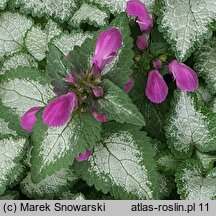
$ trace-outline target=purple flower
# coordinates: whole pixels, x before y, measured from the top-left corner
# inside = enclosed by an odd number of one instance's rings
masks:
[[[21,117],[21,124],[22,128],[30,132],[32,131],[33,127],[37,120],[37,117],[36,119],[35,114],[39,111],[41,107],[34,107],[30,109]]]
[[[74,78],[72,74],[68,74],[70,75],[67,75],[66,80],[66,82],[71,83],[73,84],[74,82]]]
[[[76,160],[80,162],[81,161],[83,161],[88,160],[91,154],[91,151],[89,149],[85,149],[87,150],[83,153],[80,153],[76,158]]]
[[[98,98],[98,97],[102,97],[104,94],[103,88],[101,87],[95,87],[94,89],[93,87],[93,91],[92,89],[94,96]]]
[[[136,21],[139,25],[141,31],[144,32],[149,30],[153,27],[153,23],[152,19],[145,6],[143,3],[137,0],[131,0],[127,2],[127,6],[126,11],[129,16],[133,16],[137,18],[137,21]]]
[[[198,79],[196,72],[186,65],[175,60],[173,60],[168,66],[168,70],[170,74],[172,74],[176,82],[178,88],[184,91],[192,92],[196,90],[198,87],[199,82]]]
[[[94,118],[98,121],[103,123],[107,122],[107,118],[105,114],[101,114],[97,113],[95,110],[91,113]]]
[[[62,126],[68,121],[72,113],[76,108],[78,104],[78,99],[75,93],[71,92],[68,92],[70,93],[61,96],[55,99],[48,104],[45,108],[42,116],[43,122],[47,125],[51,127],[55,127]]]
[[[139,49],[143,51],[147,49],[148,47],[148,41],[145,36],[141,35],[137,37],[136,44]]]
[[[105,31],[100,34],[97,40],[96,46],[92,62],[93,64],[93,70],[94,74],[97,74],[101,72],[105,67],[105,65],[110,63],[116,56],[118,51],[122,46],[122,36],[120,30],[119,30],[116,28],[111,28]]]
[[[146,95],[149,100],[154,103],[156,103],[158,104],[163,102],[166,98],[168,94],[168,87],[166,83],[163,78],[163,77],[159,72],[158,70],[153,70],[149,72],[148,77],[146,88]]]
[[[152,63],[154,68],[157,69],[161,69],[162,67],[163,66],[161,61],[159,60],[154,60],[156,61],[152,61],[154,62]]]
[[[127,93],[129,93],[131,90],[134,84],[134,80],[132,79],[130,79],[129,82],[124,85],[124,91]]]

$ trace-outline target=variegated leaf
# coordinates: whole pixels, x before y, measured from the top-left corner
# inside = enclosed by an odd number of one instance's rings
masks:
[[[43,60],[46,56],[46,51],[48,51],[48,44],[51,40],[53,37],[58,36],[61,32],[61,30],[57,24],[51,20],[47,23],[47,24],[44,30],[40,29],[42,28],[38,26],[37,27],[33,26],[31,30],[28,32],[25,40],[26,46],[30,54],[36,58],[39,61]]]
[[[15,13],[6,12],[0,15],[0,59],[4,56],[12,55],[14,53],[18,52],[22,50],[24,45],[24,38],[27,31],[27,30],[31,28],[32,24],[33,24],[31,19],[29,19],[22,15]]]
[[[109,17],[109,16],[106,11],[103,11],[96,7],[96,6],[84,3],[81,6],[75,13],[71,19],[70,22],[72,26],[76,26],[78,27],[83,23],[88,23],[93,25],[97,27],[99,26],[103,26],[107,25]]]
[[[177,184],[178,192],[183,200],[206,200],[215,199],[216,197],[216,168],[214,168],[206,174],[204,172],[201,165],[196,161],[191,160],[184,162],[181,167],[178,171],[176,175],[176,180]]]
[[[176,91],[174,100],[172,110],[169,116],[166,127],[166,133],[168,141],[168,144],[171,149],[176,155],[178,157],[189,157],[193,154],[194,147],[198,148],[201,152],[207,152],[216,150],[216,144],[215,146],[216,139],[215,135],[216,131],[216,116],[209,110],[205,109],[202,105],[198,103],[198,100],[195,94],[188,93],[181,91]]]
[[[33,132],[32,140],[34,145],[32,153],[32,159],[31,161],[32,165],[31,170],[32,178],[33,182],[39,182],[47,176],[51,175],[62,168],[66,167],[72,164],[75,158],[78,154],[86,151],[86,148],[93,149],[93,147],[98,140],[100,140],[101,127],[101,123],[97,122],[91,115],[87,114],[74,114],[71,119],[68,123],[61,127],[49,127],[45,126],[40,118],[35,125]]]
[[[192,1],[188,0],[162,0],[160,2],[161,6],[159,6],[160,10],[159,21],[158,20],[160,30],[163,31],[167,39],[175,52],[177,59],[181,61],[185,61],[195,49],[195,47],[203,43],[204,38],[211,38],[211,33],[209,27],[210,23],[214,21],[216,16],[216,2],[213,0],[196,0]]]
[[[157,199],[159,191],[158,178],[156,171],[155,172],[156,167],[153,158],[155,154],[149,139],[144,132],[137,131],[136,129],[128,125],[121,125],[107,124],[105,130],[106,131],[103,135],[103,139],[95,148],[93,153],[87,162],[77,162],[75,168],[76,171],[90,186],[95,185],[97,190],[102,190],[104,194],[109,192],[117,199]]]
[[[59,198],[60,195],[64,192],[68,191],[73,185],[73,182],[78,179],[77,178],[70,168],[66,168],[68,169],[60,169],[62,170],[56,172],[52,175],[47,177],[38,183],[33,183],[31,179],[31,173],[28,173],[28,174],[25,179],[21,182],[21,190],[23,194],[32,199],[50,199]]]

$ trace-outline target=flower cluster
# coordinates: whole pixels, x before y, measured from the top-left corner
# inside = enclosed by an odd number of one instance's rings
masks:
[[[132,16],[135,17],[138,24],[143,35],[138,36],[136,42],[138,48],[143,51],[148,48],[149,40],[148,42],[150,32],[153,26],[153,23],[151,15],[148,12],[144,4],[138,0],[131,0],[127,2],[127,9],[126,9],[128,16]],[[145,92],[148,99],[152,102],[158,104],[164,102],[168,94],[168,87],[163,77],[159,71],[163,66],[161,60],[154,60],[153,65],[154,69],[149,72]],[[181,90],[191,92],[195,91],[198,87],[198,78],[194,70],[189,67],[183,63],[173,60],[168,66],[168,73],[173,75],[175,81],[177,86]]]
[[[90,112],[94,118],[98,121],[103,123],[107,121],[107,116],[103,113],[98,113],[91,103],[91,100],[96,100],[104,96],[104,90],[100,85],[102,81],[101,74],[106,65],[110,63],[116,56],[118,51],[122,46],[122,35],[119,29],[115,28],[110,28],[100,34],[97,40],[96,46],[92,60],[92,67],[83,74],[78,74],[75,67],[72,71],[64,80],[69,84],[70,88],[69,92],[65,94],[58,96],[49,103],[44,109],[42,115],[42,119],[45,124],[50,127],[59,127],[64,125],[70,120],[72,115],[74,111],[78,110],[81,112]],[[37,120],[36,114],[42,107],[33,107],[24,114],[21,119],[21,125],[24,129],[28,131],[32,131],[34,125]],[[88,148],[85,153],[78,155],[76,159],[79,161],[86,159],[90,156],[90,151]],[[125,88],[126,91],[129,91],[130,85],[129,83]],[[68,54],[67,59],[69,60],[73,57]]]

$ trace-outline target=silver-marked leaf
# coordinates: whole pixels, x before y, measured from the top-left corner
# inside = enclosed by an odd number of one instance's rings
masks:
[[[111,13],[116,14],[127,11],[126,10],[126,4],[128,0],[117,0],[119,1],[113,0],[87,0],[87,2],[96,4],[97,5],[102,8],[105,8],[111,12]],[[141,0],[141,2],[142,2],[146,5],[147,9],[151,12],[153,11],[153,7],[155,3],[155,0]]]
[[[26,53],[19,53],[12,56],[5,60],[2,67],[0,71],[0,74],[5,74],[5,72],[12,69],[16,69],[19,66],[27,67],[32,68],[37,68],[38,66],[38,65],[34,58],[30,55]]]
[[[108,120],[114,120],[120,123],[128,123],[133,124],[139,126],[143,126],[145,125],[145,121],[142,115],[138,110],[136,106],[133,103],[129,96],[122,90],[110,81],[108,80],[104,80],[102,84],[103,87],[105,91],[105,95],[102,99],[98,100],[100,112],[105,113],[108,118]]]
[[[5,191],[5,193],[4,194],[0,196],[0,200],[18,200],[19,196],[19,192],[17,191]]]
[[[56,36],[57,36],[63,31],[58,27],[57,23],[56,23],[51,20],[49,20],[49,21],[45,27],[45,29],[41,29],[41,27],[37,26],[33,26],[28,32],[25,40],[26,46],[29,52],[32,56],[39,61],[43,60],[46,56],[46,51],[48,51],[48,44],[51,40],[53,38]]]
[[[4,75],[0,82],[0,91],[1,105],[9,109],[14,113],[20,117],[28,110],[33,107],[38,106],[42,106],[46,105],[47,101],[53,98],[54,94],[51,89],[47,80],[43,74],[39,71],[32,69],[18,67],[18,69],[10,71]]]
[[[4,12],[0,17],[0,58],[11,55],[14,53],[18,52],[23,49],[24,39],[26,33],[28,29],[30,29],[32,25],[33,24],[31,19],[29,19],[22,15],[16,13]]]
[[[88,33],[78,32],[73,31],[69,34],[70,33],[64,33],[59,36],[55,37],[51,42],[63,52],[63,53],[66,57],[68,53],[72,50],[73,50],[74,46],[81,46],[86,39],[88,38],[92,38],[93,35],[92,34],[87,32]]]
[[[181,168],[179,168],[176,177],[178,192],[183,200],[206,200],[215,199],[216,197],[216,168],[213,168],[211,171],[204,175],[201,164],[194,160],[190,160],[183,163]]]
[[[47,101],[53,98],[54,94],[49,84],[44,75],[37,70],[19,67],[15,70],[7,71],[0,81],[0,108],[1,112],[0,113],[0,117],[7,123],[9,128],[13,130],[17,133],[21,135],[26,135],[26,132],[21,128],[20,123],[20,117],[27,111],[31,108],[36,106],[40,106],[42,107],[46,105]]]
[[[46,16],[53,17],[61,22],[67,21],[71,16],[73,14],[77,7],[76,8],[75,0],[42,0],[44,1],[38,0],[16,0],[16,4],[21,7],[21,11],[22,11],[28,14],[31,13],[32,13],[33,16],[39,16],[37,17]]]
[[[38,183],[33,183],[31,179],[31,173],[28,173],[28,174],[24,180],[22,181],[20,185],[22,193],[24,194],[31,199],[50,199],[59,198],[60,195],[64,192],[68,191],[73,185],[73,182],[78,179],[77,178],[70,168],[66,168],[68,169],[60,169],[62,170],[56,172],[52,175],[47,177]]]
[[[201,76],[204,78],[208,86],[210,91],[214,94],[216,93],[216,78],[215,74],[216,66],[216,37],[213,37],[206,43],[202,46],[201,47],[199,51],[195,54],[196,59],[195,68],[196,70],[199,74]]]
[[[9,0],[0,0],[0,10],[4,10]]]
[[[171,149],[176,155],[178,157],[189,157],[192,155],[194,147],[198,148],[201,152],[207,152],[216,150],[216,144],[215,146],[216,139],[215,135],[216,131],[216,117],[210,110],[204,109],[201,104],[198,104],[197,98],[195,94],[187,93],[182,91],[176,91],[174,100],[172,110],[168,119],[166,127],[166,135],[168,140],[168,144]]]
[[[33,147],[31,163],[32,163],[31,171],[32,177],[33,182],[38,182],[45,178],[46,176],[51,175],[62,168],[66,167],[72,164],[74,159],[78,154],[86,151],[86,147],[87,148],[92,150],[96,142],[100,140],[101,135],[100,134],[102,129],[101,127],[101,123],[97,122],[91,115],[87,114],[74,114],[69,122],[65,126],[53,128],[45,126],[40,118],[35,125],[32,136],[34,147]]]
[[[208,171],[212,169],[214,166],[214,162],[216,162],[216,155],[212,154],[203,153],[198,151],[196,151],[195,154],[195,156],[200,162],[201,163],[204,170],[204,171]]]
[[[104,132],[102,141],[96,146],[88,161],[78,162],[75,165],[75,170],[90,186],[94,185],[97,190],[101,190],[104,194],[109,192],[117,199],[157,199],[159,191],[158,176],[153,158],[155,154],[149,139],[145,132],[141,132],[128,125],[121,125],[107,124],[105,128],[106,132]]]
[[[79,26],[83,23],[88,23],[97,27],[100,26],[104,26],[108,24],[109,15],[108,15],[106,11],[103,11],[98,8],[95,6],[84,3],[84,5],[83,3],[79,9],[78,9],[70,20],[70,24],[73,26],[81,27]]]
[[[11,180],[13,176],[17,174],[17,169],[20,165],[20,162],[19,162],[22,158],[26,148],[26,139],[24,138],[14,138],[13,136],[9,136],[9,137],[1,139],[0,140],[0,167],[0,194],[3,194],[8,184],[11,184]]]
[[[209,28],[210,23],[214,21],[216,16],[216,2],[213,0],[196,0],[192,1],[188,0],[164,0],[160,2],[160,13],[158,22],[159,24],[159,29],[164,32],[167,39],[171,45],[176,54],[176,58],[181,61],[185,61],[190,55],[194,50],[196,46],[198,46],[204,42],[204,38],[211,38],[211,32]]]

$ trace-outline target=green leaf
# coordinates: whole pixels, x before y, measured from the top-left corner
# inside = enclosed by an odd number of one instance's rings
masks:
[[[200,104],[199,105],[198,100],[195,94],[178,91],[176,91],[175,96],[169,118],[168,117],[166,128],[166,133],[168,141],[168,144],[172,151],[175,153],[176,157],[189,157],[192,155],[194,147],[195,147],[202,152],[208,152],[216,150],[215,140],[216,126],[216,117],[210,110],[206,109]]]
[[[96,4],[97,5],[102,8],[106,8],[108,10],[112,13],[114,14],[118,14],[126,11],[126,4],[128,0],[117,0],[119,1],[113,0],[87,0],[87,2]],[[142,2],[146,5],[147,9],[151,12],[153,11],[153,7],[155,2],[155,0],[141,0],[141,2]]]
[[[73,183],[73,182],[77,180],[77,178],[74,174],[70,168],[64,169],[64,168],[59,171],[56,172],[52,175],[47,177],[38,183],[33,183],[31,179],[31,173],[28,173],[28,174],[24,180],[22,181],[20,185],[22,193],[26,195],[28,198],[33,199],[51,199],[58,198],[60,197],[62,193],[67,191],[72,187]]]
[[[132,73],[131,68],[133,64],[133,50],[132,52],[133,45],[133,41],[130,35],[130,29],[127,16],[125,14],[121,14],[114,19],[110,25],[102,29],[94,35],[93,39],[88,39],[82,44],[81,48],[75,46],[72,52],[69,53],[74,57],[70,59],[72,63],[78,72],[82,72],[88,70],[92,68],[92,58],[95,48],[98,35],[103,31],[107,30],[109,28],[114,27],[120,29],[123,37],[123,42],[122,47],[115,58],[111,63],[106,66],[102,73],[102,76],[107,79],[109,79],[118,86],[123,89],[124,85],[129,81],[129,77]]]
[[[70,24],[73,26],[80,27],[81,24],[84,23],[88,23],[97,27],[102,26],[104,26],[108,24],[109,15],[104,11],[101,10],[95,6],[84,3],[84,5],[83,3],[79,9],[78,9],[70,20]]]
[[[0,200],[18,200],[19,196],[19,192],[17,191],[6,191],[1,197],[0,195]]]
[[[195,152],[195,156],[199,161],[201,163],[204,170],[205,171],[210,171],[214,166],[214,162],[216,162],[216,155],[208,154],[197,151]]]
[[[0,0],[0,10],[4,10],[9,0]]]
[[[216,37],[213,37],[205,44],[201,47],[199,51],[195,54],[196,60],[195,66],[194,66],[199,75],[203,77],[205,80],[208,86],[210,91],[214,94],[216,93],[216,79],[215,75],[216,63],[215,58],[216,60]]]
[[[211,171],[206,174],[203,172],[201,164],[194,160],[189,160],[182,164],[182,167],[178,169],[178,171],[176,175],[176,179],[178,190],[178,192],[183,200],[206,200],[215,199],[216,197],[216,168],[212,169]]]
[[[9,136],[9,137],[1,139],[0,140],[0,159],[1,163],[0,170],[0,194],[3,194],[6,189],[9,183],[11,186],[11,178],[12,180],[15,175],[17,175],[17,170],[19,170],[20,164],[20,162],[19,162],[22,158],[26,148],[27,143],[25,138],[14,138],[13,136]]]
[[[37,68],[38,66],[38,65],[34,58],[30,55],[26,53],[19,53],[15,54],[5,60],[2,67],[0,71],[0,74],[5,74],[5,72],[11,70],[11,69],[15,69],[19,66],[27,67],[32,68]]]
[[[54,94],[45,76],[39,71],[33,69],[18,67],[18,69],[7,72],[0,81],[0,96],[1,100],[0,102],[0,106],[4,111],[5,118],[10,118],[9,116],[12,112],[14,116],[20,117],[27,111],[31,108],[37,106],[42,106],[46,105],[47,101],[53,98]]]
[[[176,173],[176,169],[178,165],[179,162],[178,161],[170,151],[167,150],[162,152],[157,156],[156,161],[157,165],[159,170],[165,174],[174,175]]]
[[[64,55],[67,56],[67,55],[70,51],[74,49],[74,46],[81,46],[83,43],[87,38],[91,38],[93,37],[92,33],[88,32],[84,32],[86,33],[79,31],[81,32],[72,31],[70,34],[65,32],[59,36],[55,37],[51,42],[62,51]]]
[[[90,186],[94,185],[97,190],[101,190],[105,194],[109,192],[117,199],[157,199],[159,191],[158,177],[154,160],[155,153],[150,142],[150,139],[147,137],[145,132],[141,132],[137,130],[129,125],[120,125],[112,124],[107,123],[105,127],[105,131],[103,135],[102,140],[95,148],[88,161],[78,162],[75,165],[75,170]]]
[[[160,31],[164,32],[166,38],[168,42],[172,45],[172,49],[175,51],[176,57],[179,61],[185,61],[189,57],[196,47],[203,43],[205,38],[210,38],[212,34],[210,30],[209,25],[215,20],[216,12],[216,3],[211,0],[202,1],[197,1],[183,0],[179,1],[171,0],[164,0],[159,2],[159,18],[158,22]]]
[[[46,51],[48,51],[48,44],[51,40],[53,38],[56,36],[60,35],[60,34],[62,31],[58,25],[54,22],[51,20],[49,20],[49,21],[45,27],[45,29],[43,29],[39,26],[34,26],[29,30],[25,39],[25,43],[27,48],[29,52],[33,57],[39,61],[43,60],[46,56]]]
[[[33,16],[41,17],[42,16],[47,16],[52,18],[53,17],[61,22],[67,21],[75,11],[77,7],[76,8],[75,0],[57,0],[59,1],[53,0],[42,0],[44,1],[38,0],[16,0],[16,4],[21,7],[21,11],[27,13],[27,14],[32,13]]]
[[[31,28],[32,24],[33,24],[31,19],[29,19],[22,15],[15,13],[6,12],[0,15],[0,59],[4,57],[4,56],[8,56],[18,52],[22,50],[24,45],[24,38],[27,31],[27,30]]]
[[[102,84],[102,86],[105,90],[105,94],[103,98],[99,100],[98,101],[101,112],[105,113],[108,118],[108,120],[114,120],[120,123],[128,123],[133,124],[139,126],[143,126],[145,125],[145,121],[142,115],[138,110],[136,106],[133,103],[129,96],[122,90],[110,81],[105,79]]]
[[[100,140],[101,135],[100,134],[102,129],[101,127],[101,123],[97,122],[91,115],[87,114],[74,114],[70,121],[62,127],[57,127],[55,128],[44,125],[41,119],[38,120],[33,130],[32,140],[34,145],[32,153],[32,157],[31,161],[32,165],[31,169],[32,177],[33,182],[38,182],[45,178],[46,176],[51,175],[62,168],[66,167],[72,164],[75,157],[81,152],[85,152],[86,148],[93,149],[96,142]]]
[[[54,91],[58,93],[59,94],[63,94],[69,91],[69,86],[66,80],[67,75],[70,74],[70,73],[72,69],[72,65],[67,59],[65,55],[56,47],[52,44],[50,44],[49,47],[49,53],[47,57],[47,65],[46,69],[49,77],[51,81],[51,83],[54,87]]]

